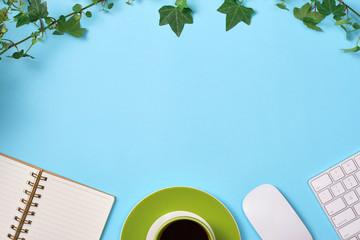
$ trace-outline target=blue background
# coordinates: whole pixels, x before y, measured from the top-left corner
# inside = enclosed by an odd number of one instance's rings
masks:
[[[321,33],[309,30],[289,12],[283,11],[274,6],[275,1],[252,0],[245,3],[256,10],[250,27],[242,23],[225,33],[225,15],[216,12],[222,1],[188,1],[193,10],[195,24],[186,26],[180,39],[166,26],[158,27],[158,8],[173,1],[137,0],[133,6],[118,3],[110,13],[94,12],[94,17],[85,21],[82,26],[90,28],[83,39],[48,34],[43,43],[35,46],[31,53],[36,59],[15,60],[5,59],[0,65],[0,151],[43,168],[115,195],[117,199],[102,239],[107,240],[119,239],[125,218],[138,201],[154,191],[165,187],[182,185],[199,188],[216,196],[229,208],[237,221],[243,240],[259,238],[242,211],[242,200],[248,192],[260,184],[271,183],[279,188],[302,218],[315,239],[339,239],[307,184],[307,180],[360,150],[359,72],[360,54],[343,54],[340,49],[354,47],[356,38],[346,42],[344,32],[339,28],[332,27],[334,22],[330,17],[321,25],[325,31]],[[70,12],[74,0],[52,1],[48,0],[49,12],[55,15]],[[360,1],[348,0],[349,5],[360,10]],[[19,41],[27,32],[10,34]],[[289,3],[290,7],[301,6],[302,2]]]

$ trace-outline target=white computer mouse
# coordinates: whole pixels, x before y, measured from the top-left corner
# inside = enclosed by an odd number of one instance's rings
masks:
[[[265,184],[267,185],[262,185],[256,188],[247,195],[243,202],[243,209],[250,222],[263,240],[312,240],[312,237],[306,227],[288,202],[280,192],[273,185]]]

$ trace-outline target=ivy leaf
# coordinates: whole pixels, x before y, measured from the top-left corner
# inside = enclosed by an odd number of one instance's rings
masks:
[[[59,22],[62,21],[66,21],[66,19],[64,15],[60,15],[58,22],[59,20]]]
[[[356,47],[348,49],[344,49],[342,50],[346,53],[352,52],[356,52],[360,51],[360,47],[358,46],[356,46]]]
[[[45,19],[45,23],[48,25],[50,25],[53,21],[50,17],[46,17]]]
[[[185,24],[191,24],[193,23],[193,19],[191,15],[192,10],[189,8],[184,8],[181,12],[178,7],[170,6],[164,6],[159,9],[160,18],[159,23],[160,27],[161,26],[168,24],[169,24],[174,33],[179,37],[180,36]]]
[[[289,11],[289,10],[284,3],[279,3],[275,5],[281,9]]]
[[[18,52],[14,52],[12,56],[7,56],[10,58],[19,59],[23,57],[29,57],[33,59],[34,59],[34,57],[25,53],[24,50],[22,50]]]
[[[317,31],[321,31],[323,30],[319,27],[318,27],[316,23],[304,21],[302,22],[309,28]]]
[[[8,31],[6,26],[5,23],[4,23],[0,25],[0,38]],[[0,41],[2,44],[3,42]]]
[[[78,19],[76,19],[75,15],[68,20],[59,21],[57,25],[57,29],[61,32],[66,33],[68,33],[75,37],[79,37],[78,38],[82,36],[85,30],[85,28],[80,28],[80,20]]]
[[[3,21],[9,21],[10,19],[9,20],[7,13],[6,15],[7,9],[5,6],[4,8],[0,9],[0,17],[1,15],[0,19],[3,15],[4,16]]]
[[[109,3],[107,7],[109,8],[107,9],[112,9],[114,5],[114,3]]]
[[[356,23],[354,23],[353,26],[354,29],[360,29],[360,24]]]
[[[187,0],[176,0],[175,5],[180,9],[178,10],[183,11],[184,8],[189,8],[187,4]]]
[[[89,18],[93,17],[92,16],[92,15],[91,11],[88,11],[84,14]]]
[[[30,4],[28,8],[29,14],[29,18],[30,22],[34,22],[42,18],[44,18],[48,16],[47,6],[47,2],[45,2],[41,3],[41,0],[31,0]]]
[[[316,1],[318,11],[325,16],[327,16],[331,14],[334,14],[334,17],[338,18],[346,15],[345,10],[346,9],[344,5],[340,3],[337,6],[335,0],[323,0],[322,4],[318,1]]]
[[[318,12],[313,12],[311,7],[313,6],[309,3],[307,3],[300,8],[294,8],[294,12],[293,10],[294,16],[298,19],[303,21],[303,22],[308,28],[313,29],[318,31],[322,31],[320,27],[317,26],[317,24],[321,22],[324,18],[324,15]]]
[[[80,15],[76,14],[74,16],[76,21],[80,21],[81,17]]]
[[[60,30],[55,30],[53,33],[53,35],[64,35],[64,32],[58,31]]]
[[[248,25],[250,25],[251,21],[251,18],[254,13],[254,11],[252,8],[248,8],[244,6],[240,3],[240,4],[235,0],[225,0],[225,2],[216,10],[224,14],[226,14],[226,31],[230,30],[231,29],[237,25],[238,23],[242,21]]]
[[[349,25],[352,25],[352,22],[344,19],[342,19],[338,20],[335,24],[336,25],[347,25],[345,24]]]
[[[21,13],[17,14],[15,17],[14,15],[14,19],[16,22],[16,27],[19,27],[29,23],[30,22],[29,20],[29,16],[25,13]]]
[[[78,4],[75,4],[72,9],[73,11],[77,13],[80,12],[81,12],[82,8],[82,5]]]

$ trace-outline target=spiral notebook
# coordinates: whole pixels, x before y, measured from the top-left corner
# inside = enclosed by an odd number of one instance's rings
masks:
[[[101,236],[115,199],[115,197],[65,178],[21,161],[2,154],[0,152],[0,239],[27,240],[99,240]]]

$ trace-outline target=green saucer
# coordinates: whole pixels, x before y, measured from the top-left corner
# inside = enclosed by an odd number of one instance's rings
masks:
[[[197,189],[185,187],[173,187],[160,190],[149,195],[136,205],[127,218],[123,227],[121,235],[121,240],[145,240],[148,232],[151,226],[158,218],[167,213],[174,211],[188,211],[197,214],[206,220],[212,228],[215,234],[216,240],[241,240],[239,230],[234,218],[229,211],[219,200],[205,192]]]

